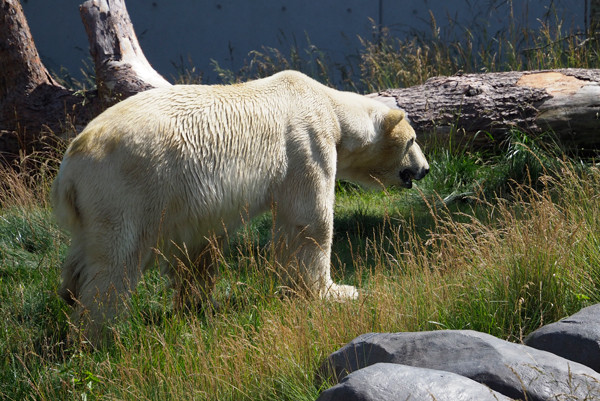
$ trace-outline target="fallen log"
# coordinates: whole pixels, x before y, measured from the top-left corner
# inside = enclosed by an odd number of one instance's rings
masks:
[[[553,132],[561,143],[569,147],[591,149],[600,148],[600,69],[560,69],[555,70],[470,74],[431,78],[421,85],[408,88],[390,89],[369,95],[391,106],[406,110],[415,128],[425,139],[450,140],[449,135],[457,136],[452,139],[468,141],[481,145],[504,139],[511,130],[517,129],[529,134],[539,134],[545,132]]]

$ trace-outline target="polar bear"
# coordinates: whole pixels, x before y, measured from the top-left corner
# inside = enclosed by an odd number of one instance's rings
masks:
[[[393,185],[409,188],[428,173],[428,163],[415,139],[415,133],[403,112],[358,94],[331,89],[298,72],[284,71],[267,78],[234,85],[178,85],[141,92],[111,107],[94,119],[68,147],[52,189],[52,199],[57,222],[72,234],[71,246],[63,266],[61,296],[70,303],[77,302],[76,317],[86,314],[90,324],[100,326],[116,315],[119,299],[128,297],[145,270],[155,262],[155,249],[159,248],[166,257],[193,261],[195,279],[208,295],[214,283],[210,260],[207,256],[208,239],[233,230],[244,219],[274,208],[280,263],[290,285],[303,292],[323,297],[357,298],[357,291],[353,286],[333,284],[330,273],[330,259],[333,225],[335,178],[354,181],[369,186]],[[175,277],[171,263],[166,263],[165,273]]]

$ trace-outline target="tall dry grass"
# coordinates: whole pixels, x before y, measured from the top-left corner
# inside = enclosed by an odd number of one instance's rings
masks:
[[[364,332],[409,331],[440,329],[475,329],[517,342],[540,325],[554,321],[592,302],[598,302],[600,226],[600,171],[594,166],[582,166],[563,160],[558,171],[542,176],[540,186],[519,184],[509,198],[495,200],[475,195],[469,207],[460,212],[453,212],[426,197],[431,224],[425,235],[420,235],[413,219],[396,220],[391,217],[363,237],[364,246],[350,245],[352,281],[364,290],[361,300],[349,302],[280,297],[277,292],[278,278],[269,248],[257,246],[253,230],[248,230],[232,243],[232,252],[218,255],[222,275],[216,294],[224,306],[216,312],[196,313],[174,311],[169,301],[169,292],[156,272],[147,276],[130,305],[131,318],[114,328],[114,345],[106,351],[81,353],[76,342],[61,364],[59,384],[40,370],[35,390],[47,399],[66,394],[91,398],[126,399],[216,399],[223,400],[286,399],[293,400],[314,399],[329,383],[318,380],[316,372],[327,354]],[[339,277],[342,266],[335,266]]]

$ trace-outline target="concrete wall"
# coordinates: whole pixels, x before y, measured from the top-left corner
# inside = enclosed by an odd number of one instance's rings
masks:
[[[223,68],[239,69],[248,58],[248,52],[266,46],[279,48],[286,55],[290,45],[296,44],[300,49],[308,48],[306,38],[319,49],[328,52],[334,62],[344,63],[346,57],[358,54],[360,47],[359,37],[372,38],[373,27],[369,19],[389,27],[395,35],[402,36],[431,31],[430,10],[432,10],[443,35],[447,34],[449,24],[459,24],[455,32],[485,29],[489,37],[506,28],[512,4],[514,17],[519,23],[535,27],[550,14],[553,19],[558,14],[567,27],[584,28],[584,0],[525,0],[521,1],[491,0],[246,0],[126,0],[127,6],[144,53],[154,68],[170,80],[178,73],[175,65],[196,66],[197,71],[204,72],[205,81],[211,83],[217,80],[210,62],[214,58]],[[35,41],[46,65],[57,72],[63,66],[76,76],[83,65],[82,60],[89,60],[87,38],[78,12],[79,0],[21,0]],[[548,8],[556,6],[556,13]]]

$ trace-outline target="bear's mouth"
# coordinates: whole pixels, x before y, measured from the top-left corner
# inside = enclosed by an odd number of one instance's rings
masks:
[[[399,175],[404,187],[408,189],[412,188],[413,185],[412,180],[412,175],[409,170],[402,170]]]

